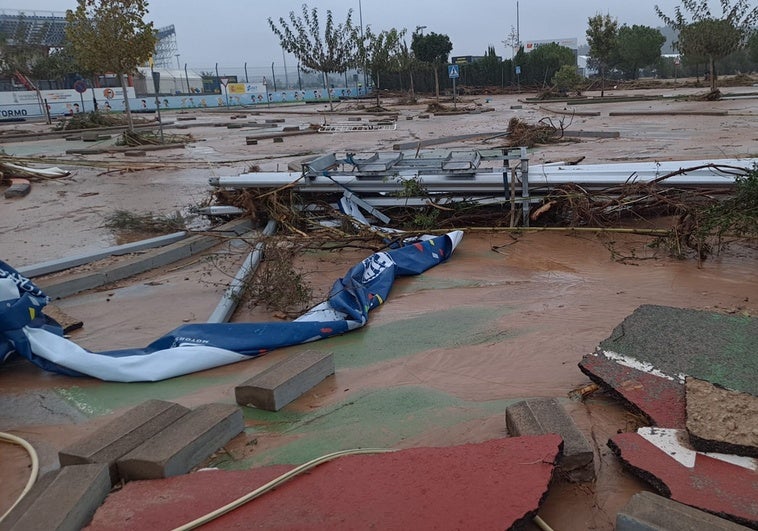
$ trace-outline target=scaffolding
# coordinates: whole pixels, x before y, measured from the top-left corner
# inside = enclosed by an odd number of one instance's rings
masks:
[[[178,54],[178,47],[176,37],[175,27],[173,24],[168,26],[157,29],[156,31],[157,43],[156,41],[154,60],[155,67],[165,69],[170,69],[174,67],[174,61]],[[180,69],[179,65],[177,63],[177,69]]]
[[[29,11],[2,9],[0,13],[0,35],[4,35],[9,44],[31,44],[51,48],[62,47],[65,41],[65,28],[67,23],[63,12],[45,11]]]

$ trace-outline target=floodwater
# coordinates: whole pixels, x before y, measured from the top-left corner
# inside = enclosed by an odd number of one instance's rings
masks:
[[[636,492],[647,487],[623,471],[605,444],[610,435],[637,427],[640,420],[600,391],[581,403],[566,398],[572,390],[589,383],[576,364],[641,303],[754,314],[758,314],[758,253],[751,248],[735,247],[699,265],[695,260],[676,260],[650,248],[650,236],[567,231],[511,233],[507,232],[468,232],[451,259],[419,276],[399,279],[386,303],[371,314],[367,328],[308,346],[334,353],[338,373],[286,409],[291,412],[275,423],[269,413],[247,413],[248,433],[231,444],[236,459],[219,465],[232,468],[306,459],[314,449],[332,450],[337,443],[397,447],[454,445],[505,436],[504,408],[517,399],[540,396],[561,398],[579,425],[597,447],[598,481],[591,485],[553,484],[540,516],[559,529],[612,529],[616,511]],[[35,423],[14,427],[14,432],[30,438],[43,450],[43,468],[53,468],[56,450],[109,419],[109,415],[148,398],[172,399],[188,405],[233,400],[233,386],[282,358],[294,349],[285,349],[251,361],[157,384],[110,384],[44,374],[18,361],[0,373],[0,387],[6,395],[51,394],[65,398],[60,404],[53,399],[49,416]],[[220,295],[224,275],[220,260],[211,268],[203,261],[142,275],[135,282],[58,301],[61,308],[85,321],[85,327],[71,338],[87,348],[98,349],[143,345],[182,322],[201,320],[211,312]],[[324,293],[334,279],[368,252],[354,250],[316,255],[300,264],[309,268],[314,293]],[[10,503],[29,473],[22,451],[0,444],[0,460],[6,464],[0,495],[0,509]],[[273,319],[267,310],[242,306],[234,318],[238,321]],[[634,256],[635,260],[614,261],[612,256]],[[361,435],[348,434],[361,424]],[[231,257],[225,269],[237,268]]]
[[[670,259],[664,250],[651,248],[651,238],[627,233],[564,231],[509,233],[463,229],[466,234],[451,260],[417,277],[399,279],[385,304],[373,312],[364,329],[307,346],[334,353],[337,373],[276,415],[246,408],[247,431],[227,446],[228,455],[212,465],[233,468],[306,460],[339,449],[360,446],[408,447],[454,445],[506,436],[504,409],[516,400],[531,397],[558,397],[596,448],[597,482],[586,486],[554,481],[540,514],[555,530],[613,529],[616,513],[636,491],[649,488],[621,469],[605,443],[612,434],[635,429],[641,421],[601,391],[580,402],[568,399],[570,391],[589,383],[576,364],[610,334],[614,327],[643,303],[758,315],[758,250],[738,245],[704,262]],[[114,246],[116,239],[102,224],[114,208],[167,214],[208,200],[208,176],[235,175],[258,163],[264,171],[284,171],[288,163],[313,153],[390,150],[393,143],[438,138],[451,132],[502,131],[512,115],[533,123],[551,112],[546,106],[523,106],[516,97],[492,97],[493,112],[416,120],[423,107],[402,107],[397,130],[350,135],[313,135],[288,138],[286,143],[245,146],[245,132],[211,126],[228,118],[218,114],[199,116],[210,125],[191,129],[198,141],[188,149],[151,153],[139,163],[117,154],[86,158],[90,167],[72,165],[69,179],[34,183],[32,194],[21,200],[1,200],[0,258],[17,267]],[[251,361],[153,384],[114,384],[47,374],[20,360],[5,364],[0,371],[0,428],[28,439],[39,452],[43,472],[57,468],[57,451],[127,409],[149,398],[172,400],[191,406],[214,401],[234,403],[234,386],[298,350],[293,346]],[[142,346],[183,323],[204,321],[210,315],[248,250],[233,240],[212,256],[203,255],[102,288],[55,302],[63,310],[84,322],[84,328],[71,334],[71,339],[91,351]],[[572,128],[622,132],[621,137],[541,146],[532,153],[535,162],[586,156],[585,163],[671,159],[677,160],[732,157],[754,152],[755,100],[692,102],[670,100],[623,103],[623,110],[724,110],[729,114],[705,121],[701,116],[614,117],[600,104],[583,105],[581,111],[600,111],[596,117],[576,115]],[[331,253],[309,253],[296,261],[318,298],[324,298],[333,281],[370,251],[345,250]],[[24,488],[30,465],[21,448],[0,443],[0,514]],[[62,139],[3,145],[7,153],[40,153],[61,158],[70,144]],[[233,317],[239,322],[277,319],[268,309],[243,305]],[[324,120],[316,112],[312,117],[286,115],[287,125]]]

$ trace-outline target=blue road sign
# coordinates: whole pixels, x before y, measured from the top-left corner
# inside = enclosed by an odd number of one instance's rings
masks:
[[[454,64],[452,65],[448,65],[448,72],[449,78],[455,79],[454,78],[459,78],[459,65]]]
[[[520,66],[516,66],[515,69],[515,73],[518,75],[520,75],[521,71],[521,67]]]

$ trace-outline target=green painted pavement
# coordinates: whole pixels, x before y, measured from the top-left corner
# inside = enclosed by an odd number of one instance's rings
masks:
[[[94,382],[88,386],[75,386],[55,389],[56,393],[71,405],[86,415],[92,417],[110,413],[115,410],[132,407],[149,399],[174,400],[207,387],[218,385],[232,385],[239,380],[239,376],[234,374],[221,376],[208,376],[209,372],[200,373],[187,375],[158,382],[128,383]]]
[[[405,439],[436,429],[447,428],[473,421],[483,421],[495,415],[503,415],[506,407],[518,399],[481,402],[465,401],[436,390],[417,387],[398,387],[363,392],[352,396],[343,402],[308,413],[279,412],[273,413],[250,408],[244,408],[246,420],[256,425],[249,430],[249,435],[274,436],[291,437],[291,441],[280,447],[264,451],[248,459],[233,461],[227,457],[213,464],[222,468],[241,469],[268,464],[299,463],[339,450],[362,447],[392,448]]]
[[[738,315],[728,315],[712,312],[651,305],[643,305],[626,318],[600,346],[604,350],[608,350],[646,362],[668,375],[685,374],[735,390],[758,395],[758,318]]]
[[[511,334],[502,330],[496,322],[509,312],[509,308],[468,307],[431,312],[420,316],[379,325],[369,323],[366,327],[346,334],[311,344],[313,349],[333,353],[337,370],[345,368],[361,367],[414,355],[432,349],[462,347],[503,340]],[[233,374],[214,376],[211,370],[158,382],[130,383],[90,382],[85,385],[56,389],[57,393],[70,404],[90,417],[106,414],[119,409],[131,407],[149,399],[174,400],[211,386],[222,385],[234,385],[239,382],[239,375]],[[251,360],[243,363],[255,363]]]
[[[393,359],[407,357],[430,349],[464,347],[506,339],[511,333],[501,329],[497,324],[500,318],[510,312],[510,308],[466,307],[425,313],[423,315],[380,325],[372,324],[350,333],[314,343],[313,348],[320,351],[333,353],[337,369],[352,367],[361,367]]]

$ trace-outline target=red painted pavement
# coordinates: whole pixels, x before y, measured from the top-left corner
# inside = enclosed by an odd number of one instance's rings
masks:
[[[417,448],[382,454],[346,456],[322,465],[222,517],[202,529],[327,529],[331,530],[382,529],[423,530],[427,529],[504,530],[534,515],[546,493],[562,440],[556,435],[509,438],[445,448]],[[169,529],[188,522],[249,492],[291,468],[287,466],[271,466],[247,471],[204,471],[162,480],[132,482],[110,496],[97,512],[89,530],[133,529]]]
[[[655,425],[668,428],[685,428],[686,422],[685,391],[684,385],[677,381],[653,375],[633,368],[627,367],[607,358],[601,353],[597,355],[585,355],[579,364],[579,368],[596,383],[610,387],[635,409],[642,412]]]
[[[698,508],[752,527],[758,527],[758,473],[697,453],[694,468],[687,468],[645,439],[636,433],[625,433],[613,437],[608,444],[620,458],[637,474],[648,481],[662,494],[676,501]]]

